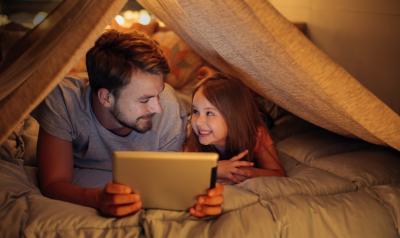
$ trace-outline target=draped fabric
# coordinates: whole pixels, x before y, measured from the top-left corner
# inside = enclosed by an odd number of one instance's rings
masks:
[[[355,136],[376,144],[388,145],[399,150],[400,146],[400,117],[379,99],[364,87],[353,77],[314,45],[273,7],[267,0],[224,0],[220,1],[204,0],[138,0],[142,5],[157,16],[168,26],[184,39],[195,51],[220,70],[231,73],[242,79],[247,85],[265,97],[298,116],[322,127],[342,135]]]
[[[139,0],[142,5],[161,19],[192,47],[195,51],[220,70],[231,73],[242,79],[249,87],[291,112],[319,126],[343,135],[358,137],[373,143],[387,145],[400,150],[400,117],[341,67],[335,63],[313,44],[265,0],[223,0],[219,1],[203,0]],[[87,1],[70,0],[62,2],[52,14],[41,24],[28,33],[11,51],[11,55],[6,56],[7,67],[0,68],[0,144],[7,137],[23,118],[28,115],[78,61],[101,33],[106,25],[123,6],[127,0]]]
[[[40,25],[29,32],[10,50],[10,54],[6,55],[5,62],[0,72],[0,144],[4,141],[21,120],[27,116],[46,96],[60,81],[67,73],[84,55],[114,16],[120,11],[127,0],[106,0],[102,1],[92,0],[81,1],[77,0],[68,0],[61,3]]]

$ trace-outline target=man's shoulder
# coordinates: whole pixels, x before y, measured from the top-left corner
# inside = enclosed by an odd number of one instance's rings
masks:
[[[89,104],[85,92],[85,83],[76,79],[70,78],[66,78],[61,81],[45,99],[31,114],[47,132],[51,132],[55,136],[62,139],[70,141],[76,136],[76,132],[81,128],[85,128],[87,124],[86,122],[88,113],[87,106]]]
[[[185,137],[185,127],[187,119],[186,111],[181,102],[176,95],[174,90],[172,86],[165,84],[164,91],[160,95],[160,102],[164,111],[160,114],[157,114],[154,119],[153,124],[153,131],[158,135],[159,141],[158,150],[175,151],[181,150],[182,144]]]
[[[174,99],[174,100],[176,99],[175,92],[174,88],[170,85],[166,83],[165,82],[165,86],[163,91],[160,95],[160,97],[167,99]]]
[[[89,92],[86,85],[84,81],[68,77],[63,79],[47,96],[43,102],[36,108],[33,114],[34,116],[38,113],[49,112],[51,114],[55,113],[61,115],[71,114],[73,115],[81,112],[86,110],[88,102],[87,101],[87,93]]]
[[[83,80],[67,77],[60,82],[46,98],[47,101],[58,101],[56,102],[63,101],[67,104],[73,102],[80,101],[86,90],[87,86],[87,85]]]
[[[171,127],[179,126],[181,123],[185,121],[186,111],[179,100],[175,93],[175,91],[171,85],[165,84],[164,91],[160,95],[160,102],[164,111],[160,114],[157,114],[155,118],[155,127],[160,127],[167,129]]]
[[[179,110],[179,103],[174,91],[173,87],[167,84],[165,84],[165,87],[163,91],[160,95],[160,102],[162,106],[164,112],[178,111]]]
[[[165,111],[173,111],[177,112],[182,116],[186,114],[186,110],[183,102],[177,97],[175,89],[170,85],[166,83],[165,86],[164,90],[161,94],[160,97],[160,101],[162,106]]]
[[[58,87],[62,89],[71,93],[78,94],[82,94],[89,86],[88,81],[86,80],[70,77],[66,77],[59,83]]]

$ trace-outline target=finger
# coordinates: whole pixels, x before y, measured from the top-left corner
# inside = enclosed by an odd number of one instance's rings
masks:
[[[235,156],[230,159],[230,161],[237,161],[241,159],[248,154],[248,150],[244,150],[244,151]]]
[[[235,174],[236,175],[232,175],[235,176],[238,181],[242,182],[248,179],[249,177],[248,176],[244,176]]]
[[[237,179],[234,175],[230,174],[228,177],[231,181],[235,183],[239,183],[241,181]]]
[[[222,194],[224,188],[223,184],[219,183],[218,184],[217,182],[215,187],[208,190],[207,195],[210,196],[214,196]]]
[[[227,184],[231,184],[231,181],[226,178],[218,178],[217,181],[222,184],[226,185]]]
[[[235,161],[231,163],[235,166],[233,167],[253,167],[254,165],[254,163],[253,162],[245,161]]]
[[[244,169],[237,168],[231,172],[235,175],[239,175],[242,176],[249,177],[251,176],[250,172]]]
[[[141,209],[142,207],[142,203],[140,202],[129,205],[117,206],[109,206],[109,214],[113,216],[119,217],[128,215],[134,213],[135,213]]]
[[[212,196],[214,197],[206,196],[201,196],[197,199],[197,203],[201,205],[213,206],[217,205],[221,205],[223,203],[223,199],[224,200],[222,195],[218,195],[220,196]]]
[[[202,213],[200,214],[211,215],[218,215],[222,213],[222,207],[220,206],[202,206],[199,208],[201,209],[196,211]]]
[[[121,184],[113,183],[108,183],[105,188],[105,190],[107,193],[114,194],[128,194],[133,192],[133,191],[129,186]]]
[[[139,194],[112,194],[114,195],[110,195],[106,196],[106,203],[110,205],[118,205],[129,204],[134,203],[141,202],[141,199]]]
[[[200,218],[206,216],[206,214],[200,211],[198,211],[194,208],[190,208],[190,214],[196,217]]]

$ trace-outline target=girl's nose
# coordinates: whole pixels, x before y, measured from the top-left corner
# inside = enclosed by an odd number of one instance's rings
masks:
[[[206,121],[204,116],[202,115],[198,115],[195,117],[196,123],[196,125],[199,126],[204,125]]]

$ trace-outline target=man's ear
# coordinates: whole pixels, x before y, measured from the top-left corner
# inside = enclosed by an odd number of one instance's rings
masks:
[[[113,106],[114,102],[114,98],[112,94],[109,90],[104,88],[100,88],[97,93],[97,97],[98,97],[100,103],[105,107],[109,107]]]

